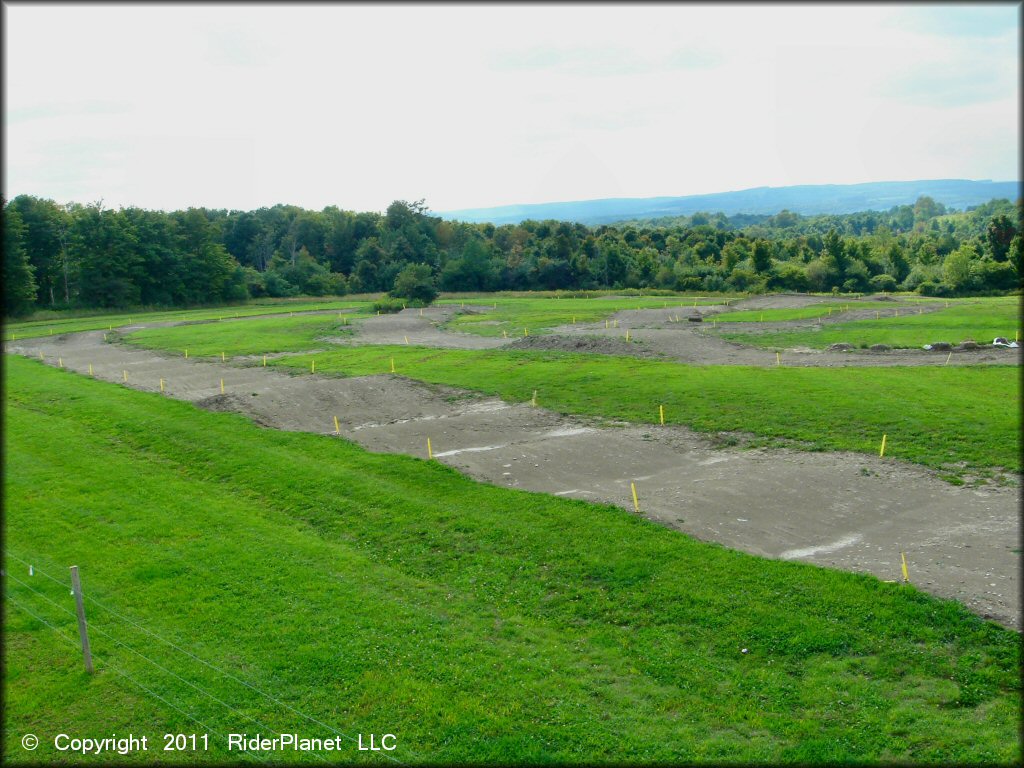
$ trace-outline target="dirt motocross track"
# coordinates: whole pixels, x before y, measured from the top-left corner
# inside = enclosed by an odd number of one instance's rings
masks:
[[[6,344],[7,351],[45,360],[85,374],[91,362],[96,378],[119,383],[126,370],[130,387],[155,392],[165,378],[167,395],[213,410],[242,412],[266,427],[333,435],[333,415],[340,419],[341,435],[374,451],[402,453],[425,458],[429,436],[435,457],[477,479],[502,486],[614,504],[632,510],[631,481],[636,483],[642,515],[691,535],[762,556],[803,561],[895,580],[900,578],[900,552],[905,550],[911,581],[923,591],[958,600],[979,615],[1020,630],[1019,487],[954,488],[921,467],[859,454],[721,448],[710,438],[679,427],[608,425],[443,387],[429,386],[396,375],[344,378],[291,374],[256,366],[188,360],[103,341],[103,332],[85,332]],[[448,345],[502,346],[512,341],[448,333],[433,325],[450,314],[448,309],[432,309],[420,317],[416,310],[365,320],[352,343],[424,343],[434,335]],[[855,365],[869,355],[839,355]],[[999,358],[1019,361],[1019,349]],[[223,377],[227,394],[219,394]]]

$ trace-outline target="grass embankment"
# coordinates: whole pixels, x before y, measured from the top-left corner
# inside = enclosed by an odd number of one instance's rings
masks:
[[[1001,297],[996,299],[951,301],[949,307],[919,314],[914,310],[899,308],[899,317],[893,315],[897,308],[882,309],[880,319],[869,318],[788,331],[744,332],[726,331],[719,333],[723,338],[764,347],[783,349],[798,347],[823,348],[835,343],[845,342],[863,348],[879,343],[900,348],[919,348],[926,344],[945,341],[955,344],[968,339],[984,344],[990,344],[994,338],[1000,336],[1013,340],[1021,325],[1019,297]]]
[[[14,357],[7,362],[6,445],[5,749],[9,762],[70,759],[53,749],[53,736],[211,732],[210,760],[238,759],[221,748],[225,732],[333,736],[297,711],[346,734],[395,732],[400,760],[445,762],[836,761],[1019,762],[1020,636],[907,586],[801,564],[761,559],[691,539],[615,508],[476,484],[438,463],[370,453],[337,438],[260,429],[240,416],[202,412],[187,404],[89,379]],[[66,565],[80,566],[98,671],[90,678],[81,667]],[[288,709],[115,617],[111,610],[282,702]],[[40,749],[28,754],[19,743],[26,731],[40,736]],[[380,760],[352,748],[330,758]],[[131,762],[163,759],[166,753],[151,752]],[[23,612],[24,606],[64,636]],[[167,668],[162,672],[128,647]]]
[[[656,309],[716,305],[735,300],[722,297],[629,297],[616,296],[610,297],[553,299],[549,298],[506,298],[489,301],[485,299],[447,300],[438,303],[481,307],[484,312],[458,314],[445,326],[450,330],[487,336],[522,335],[526,329],[532,334],[541,334],[556,326],[601,321],[620,311],[642,309]]]
[[[84,315],[73,313],[63,316],[58,313],[42,313],[56,315],[37,320],[9,323],[5,324],[3,337],[5,341],[74,332],[115,328],[138,323],[186,321],[193,322],[223,320],[264,315],[281,315],[286,313],[361,308],[369,309],[371,302],[367,300],[339,300],[327,298],[321,300],[276,300],[202,309],[158,310],[131,312],[104,313],[100,312]]]
[[[227,321],[204,324],[144,329],[124,336],[124,340],[131,345],[161,348],[182,355],[187,348],[190,357],[218,356],[222,353],[234,356],[306,351],[330,345],[324,338],[337,337],[351,333],[353,321],[370,316],[362,312],[333,315],[317,314],[253,319],[242,322]]]

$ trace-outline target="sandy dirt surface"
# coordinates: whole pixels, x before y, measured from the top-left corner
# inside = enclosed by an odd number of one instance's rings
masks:
[[[950,486],[923,468],[863,455],[717,448],[710,439],[678,427],[607,425],[443,387],[429,386],[397,376],[335,378],[282,372],[260,367],[185,360],[123,345],[104,343],[102,331],[8,343],[4,350],[56,364],[59,355],[65,368],[85,374],[92,363],[95,377],[120,384],[126,371],[130,387],[156,392],[163,377],[167,396],[190,401],[208,409],[238,411],[267,427],[332,435],[334,415],[340,420],[341,434],[372,450],[426,457],[426,439],[431,438],[435,458],[481,480],[499,485],[633,508],[630,483],[636,483],[642,515],[702,539],[764,556],[804,561],[893,580],[900,579],[900,550],[906,552],[912,583],[935,595],[956,599],[981,616],[1020,629],[1019,487],[978,489]],[[220,379],[224,378],[226,394],[220,395]]]

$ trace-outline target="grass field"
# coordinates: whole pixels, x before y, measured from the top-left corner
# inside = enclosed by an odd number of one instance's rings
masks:
[[[721,331],[722,338],[770,348],[783,349],[798,347],[824,348],[833,343],[846,342],[862,348],[875,344],[882,344],[902,348],[919,348],[926,344],[943,341],[956,344],[968,338],[982,344],[990,344],[995,337],[1000,336],[1013,340],[1020,327],[1020,297],[1011,297],[951,302],[949,307],[921,314],[903,311],[899,317],[882,315],[879,319],[870,318],[824,325],[816,328],[748,333]],[[888,314],[896,310],[889,304]],[[774,319],[797,319],[779,317]],[[724,314],[719,320],[727,319]]]
[[[48,313],[56,316],[36,320],[5,323],[3,340],[11,340],[82,331],[109,329],[141,322],[149,323],[183,321],[195,322],[250,317],[261,315],[336,309],[341,310],[360,308],[368,310],[371,302],[367,300],[342,300],[326,298],[309,300],[275,300],[255,301],[243,305],[198,309],[140,311],[136,313],[98,313],[85,315]]]
[[[214,413],[12,357],[5,366],[5,751],[9,762],[69,759],[52,749],[52,734],[281,732],[332,736],[306,716],[345,734],[395,732],[400,761],[583,762],[1020,762],[1020,636],[904,585],[795,563],[765,560],[700,542],[612,507],[476,484],[438,463],[369,453],[337,438],[261,429],[240,416]],[[66,576],[70,564],[81,567],[98,673],[89,678],[82,670]],[[40,735],[41,747],[29,754],[18,743],[26,731]],[[518,378],[546,368],[512,356]],[[951,389],[953,377],[932,380],[928,386]],[[238,759],[214,748],[209,760]],[[341,759],[375,758],[351,749]]]
[[[835,301],[797,308],[750,310],[720,313],[714,317],[718,322],[777,322],[823,318],[840,317],[844,312],[868,310],[873,310],[882,315],[892,314],[899,307],[891,302],[877,301],[867,301],[849,302]],[[922,306],[914,306],[914,311],[925,308]],[[903,314],[908,314],[906,307]]]
[[[329,343],[319,340],[325,337],[338,337],[351,332],[351,322],[370,315],[359,311],[350,313],[302,315],[291,317],[258,318],[239,322],[229,321],[145,329],[124,336],[128,344],[161,348],[183,355],[187,348],[191,357],[218,356],[222,353],[233,356],[309,350],[326,347]]]
[[[484,299],[443,301],[438,303],[470,306],[474,304],[491,310],[480,314],[457,314],[447,325],[448,330],[474,333],[485,336],[523,335],[524,329],[537,334],[543,333],[556,326],[600,321],[619,311],[641,309],[658,309],[666,307],[719,305],[734,299],[726,297],[612,297],[551,299],[547,298],[497,298],[492,301]]]

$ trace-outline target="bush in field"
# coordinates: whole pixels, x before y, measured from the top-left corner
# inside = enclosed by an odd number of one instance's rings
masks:
[[[888,274],[879,274],[871,278],[869,282],[871,289],[877,292],[893,292],[897,290],[898,284],[896,278]]]
[[[421,302],[421,306],[430,304],[438,296],[432,269],[428,264],[409,264],[396,276],[393,287],[389,294],[391,297]]]

